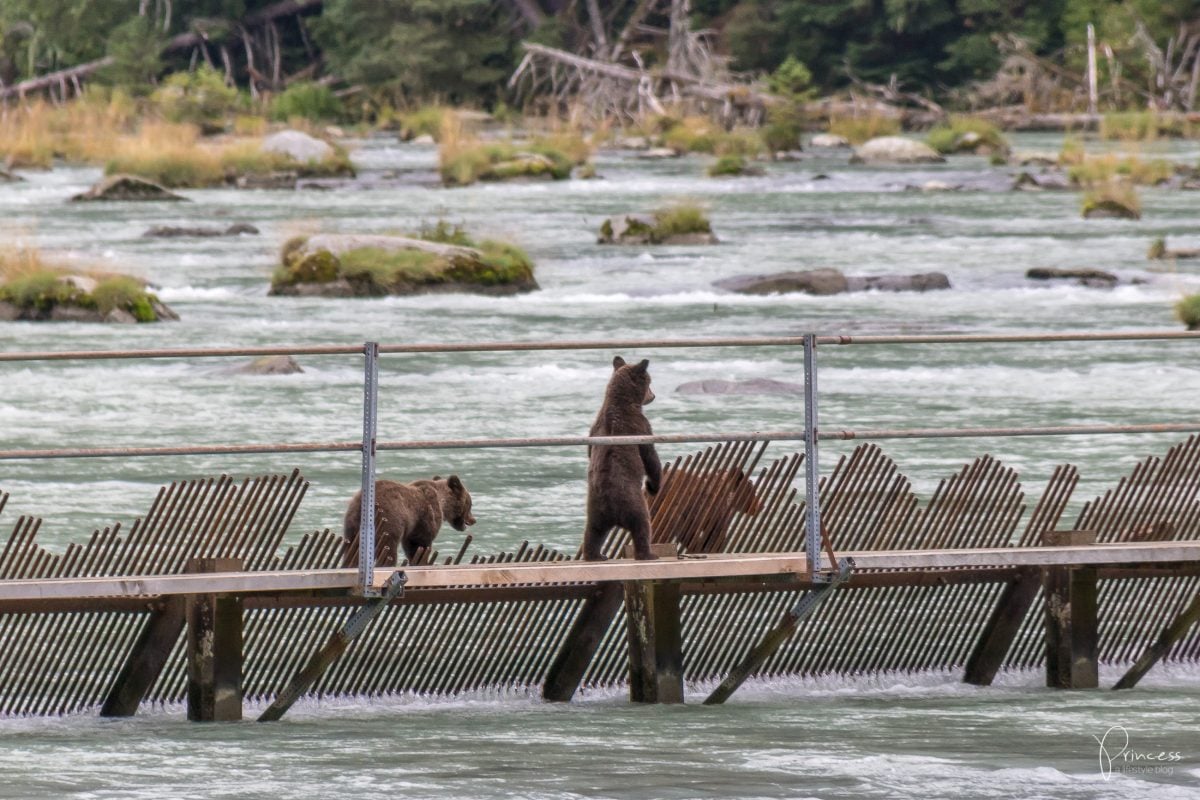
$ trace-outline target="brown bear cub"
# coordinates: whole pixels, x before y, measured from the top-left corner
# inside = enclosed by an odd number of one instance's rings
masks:
[[[752,482],[740,468],[711,471],[697,471],[675,466],[664,470],[662,487],[656,496],[648,499],[654,525],[654,542],[679,542],[689,553],[715,553],[724,551],[730,527],[736,512],[753,518],[761,511],[762,505]]]
[[[653,444],[637,445],[597,445],[589,448],[587,518],[582,554],[586,560],[604,560],[601,551],[605,535],[611,527],[618,526],[630,530],[637,559],[653,560],[650,548],[650,516],[643,489],[652,496],[658,492],[662,473],[661,464]],[[612,361],[614,370],[607,386],[603,403],[590,432],[591,436],[649,435],[653,432],[642,408],[654,400],[647,360],[630,366],[619,356]]]
[[[448,521],[454,529],[461,531],[477,522],[471,512],[471,496],[457,474],[445,479],[436,476],[431,480],[418,480],[407,484],[388,480],[377,480],[375,485],[376,547],[376,567],[396,566],[400,548],[411,563],[419,550],[431,546],[443,522]],[[351,500],[344,518],[343,537],[344,567],[357,566],[362,494],[359,490]]]

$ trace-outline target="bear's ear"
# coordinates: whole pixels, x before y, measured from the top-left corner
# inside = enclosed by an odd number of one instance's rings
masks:
[[[614,371],[626,365],[625,360],[620,356],[615,356],[613,360],[613,367]]]
[[[433,476],[432,480],[435,481],[441,480],[440,476],[436,475],[434,476]]]
[[[635,366],[634,370],[642,373],[646,372],[648,367],[649,363],[648,359],[643,359],[640,363]]]
[[[458,492],[463,490],[463,484],[457,475],[451,474],[447,480],[448,487],[453,491]]]

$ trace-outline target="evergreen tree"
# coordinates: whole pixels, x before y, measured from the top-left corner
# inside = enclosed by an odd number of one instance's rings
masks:
[[[434,97],[451,102],[469,102],[478,98],[495,99],[514,65],[515,40],[503,9],[488,0],[379,0],[369,3],[352,0],[329,0],[319,21],[313,25],[331,71],[347,82],[382,89],[399,101]]]

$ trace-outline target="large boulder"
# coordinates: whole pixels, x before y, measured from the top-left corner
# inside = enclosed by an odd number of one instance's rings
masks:
[[[783,293],[802,293],[814,295],[826,295],[873,290],[880,291],[911,291],[920,292],[950,289],[949,279],[943,273],[935,272],[907,275],[847,276],[835,269],[823,268],[813,270],[778,273],[769,275],[740,276],[716,281],[713,286],[737,293],[761,295]]]
[[[921,142],[898,136],[887,136],[872,139],[857,148],[850,163],[883,164],[942,163],[946,160],[932,148]]]
[[[334,152],[333,148],[327,143],[301,131],[293,130],[284,130],[266,137],[261,144],[261,149],[265,152],[283,154],[300,163],[315,162],[320,162],[332,156]]]
[[[117,174],[104,177],[88,190],[71,198],[71,202],[108,201],[185,201],[184,197],[174,194],[158,184],[135,176],[124,174]]]
[[[719,379],[709,379],[687,382],[676,387],[676,392],[686,395],[771,395],[798,396],[804,394],[804,385],[763,378],[737,381]]]

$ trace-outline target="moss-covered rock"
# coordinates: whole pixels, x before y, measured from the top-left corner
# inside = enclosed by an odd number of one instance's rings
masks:
[[[476,244],[457,231],[454,243],[414,237],[375,235],[321,235],[289,241],[283,249],[280,266],[273,276],[270,294],[339,297],[406,295],[440,292],[466,292],[502,295],[531,291],[539,288],[534,278],[532,263],[523,251],[512,245],[490,241]],[[440,225],[432,235],[446,231]]]
[[[597,243],[604,244],[715,244],[719,241],[712,230],[710,222],[700,207],[688,204],[682,204],[658,210],[651,215],[629,214],[616,216],[604,220],[600,227]]]
[[[128,323],[177,320],[178,316],[135,278],[117,275],[79,275],[49,268],[45,268],[15,277],[0,284],[0,320],[61,321]]]
[[[746,158],[738,154],[727,154],[719,157],[708,169],[708,176],[715,177],[760,176],[765,173],[762,169],[749,163]]]

